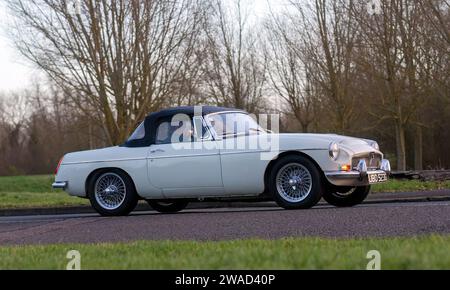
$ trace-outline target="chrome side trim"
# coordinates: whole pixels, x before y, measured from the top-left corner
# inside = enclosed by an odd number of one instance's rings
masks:
[[[243,151],[229,151],[231,152],[224,151],[226,152],[222,151],[221,150],[220,155],[228,155],[245,154],[253,154],[264,153],[268,153],[272,151],[268,150],[245,150]]]
[[[213,153],[195,154],[175,155],[155,156],[150,156],[146,159],[149,160],[161,159],[172,158],[189,158],[194,157],[211,156],[215,156],[220,155],[218,152],[217,153]]]
[[[102,160],[83,161],[67,162],[65,162],[60,165],[71,165],[82,164],[97,163],[116,162],[135,161],[145,160],[148,158],[144,157],[141,157],[137,158],[126,158],[120,159]]]
[[[63,190],[67,188],[68,184],[68,182],[66,181],[57,181],[52,184],[52,188],[57,189],[63,189]]]

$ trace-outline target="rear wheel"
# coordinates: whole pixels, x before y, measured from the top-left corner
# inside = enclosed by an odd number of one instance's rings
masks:
[[[280,159],[275,165],[270,174],[270,190],[274,199],[280,207],[287,209],[306,209],[315,206],[321,198],[323,190],[323,185],[320,173],[315,164],[305,157],[301,156],[287,156]]]
[[[120,170],[112,170],[105,172],[101,172],[95,175],[90,181],[88,188],[88,194],[91,205],[97,212],[103,216],[121,216],[128,215],[136,206],[138,201],[138,197],[131,178]]]
[[[367,197],[370,192],[371,186],[363,186],[361,187],[350,188],[346,187],[329,189],[322,197],[330,204],[334,206],[341,207],[352,207],[361,204]]]
[[[159,201],[147,200],[148,204],[155,210],[162,213],[175,213],[185,209],[189,202],[181,200],[173,201]]]

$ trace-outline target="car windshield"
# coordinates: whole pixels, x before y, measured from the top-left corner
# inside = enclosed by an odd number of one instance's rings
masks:
[[[130,141],[143,139],[145,136],[145,127],[144,123],[146,122],[142,122],[135,130],[131,136],[129,137],[128,142]]]
[[[206,117],[214,129],[219,137],[223,137],[241,135],[248,135],[253,134],[266,133],[266,131],[261,127],[258,124],[249,114],[236,112],[234,113],[225,113],[213,114]]]

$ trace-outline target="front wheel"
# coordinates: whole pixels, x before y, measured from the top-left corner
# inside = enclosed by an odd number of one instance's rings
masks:
[[[307,209],[316,205],[322,197],[323,185],[320,173],[315,164],[307,158],[302,156],[287,156],[280,159],[275,165],[271,172],[270,179],[270,190],[274,199],[281,208],[288,209]]]
[[[180,211],[186,208],[189,202],[181,200],[177,201],[159,201],[147,200],[148,204],[155,210],[161,213],[175,213]]]
[[[371,186],[361,186],[363,187],[349,188],[336,188],[328,190],[322,197],[330,204],[337,207],[352,207],[361,204],[367,197],[370,192]]]

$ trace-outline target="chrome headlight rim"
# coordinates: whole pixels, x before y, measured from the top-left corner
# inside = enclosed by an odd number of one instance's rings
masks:
[[[339,146],[336,142],[331,142],[329,146],[329,156],[332,160],[336,161],[338,159],[340,151],[340,147]]]
[[[379,142],[373,141],[372,140],[369,144],[371,147],[378,151],[380,151],[380,147],[378,143]]]

